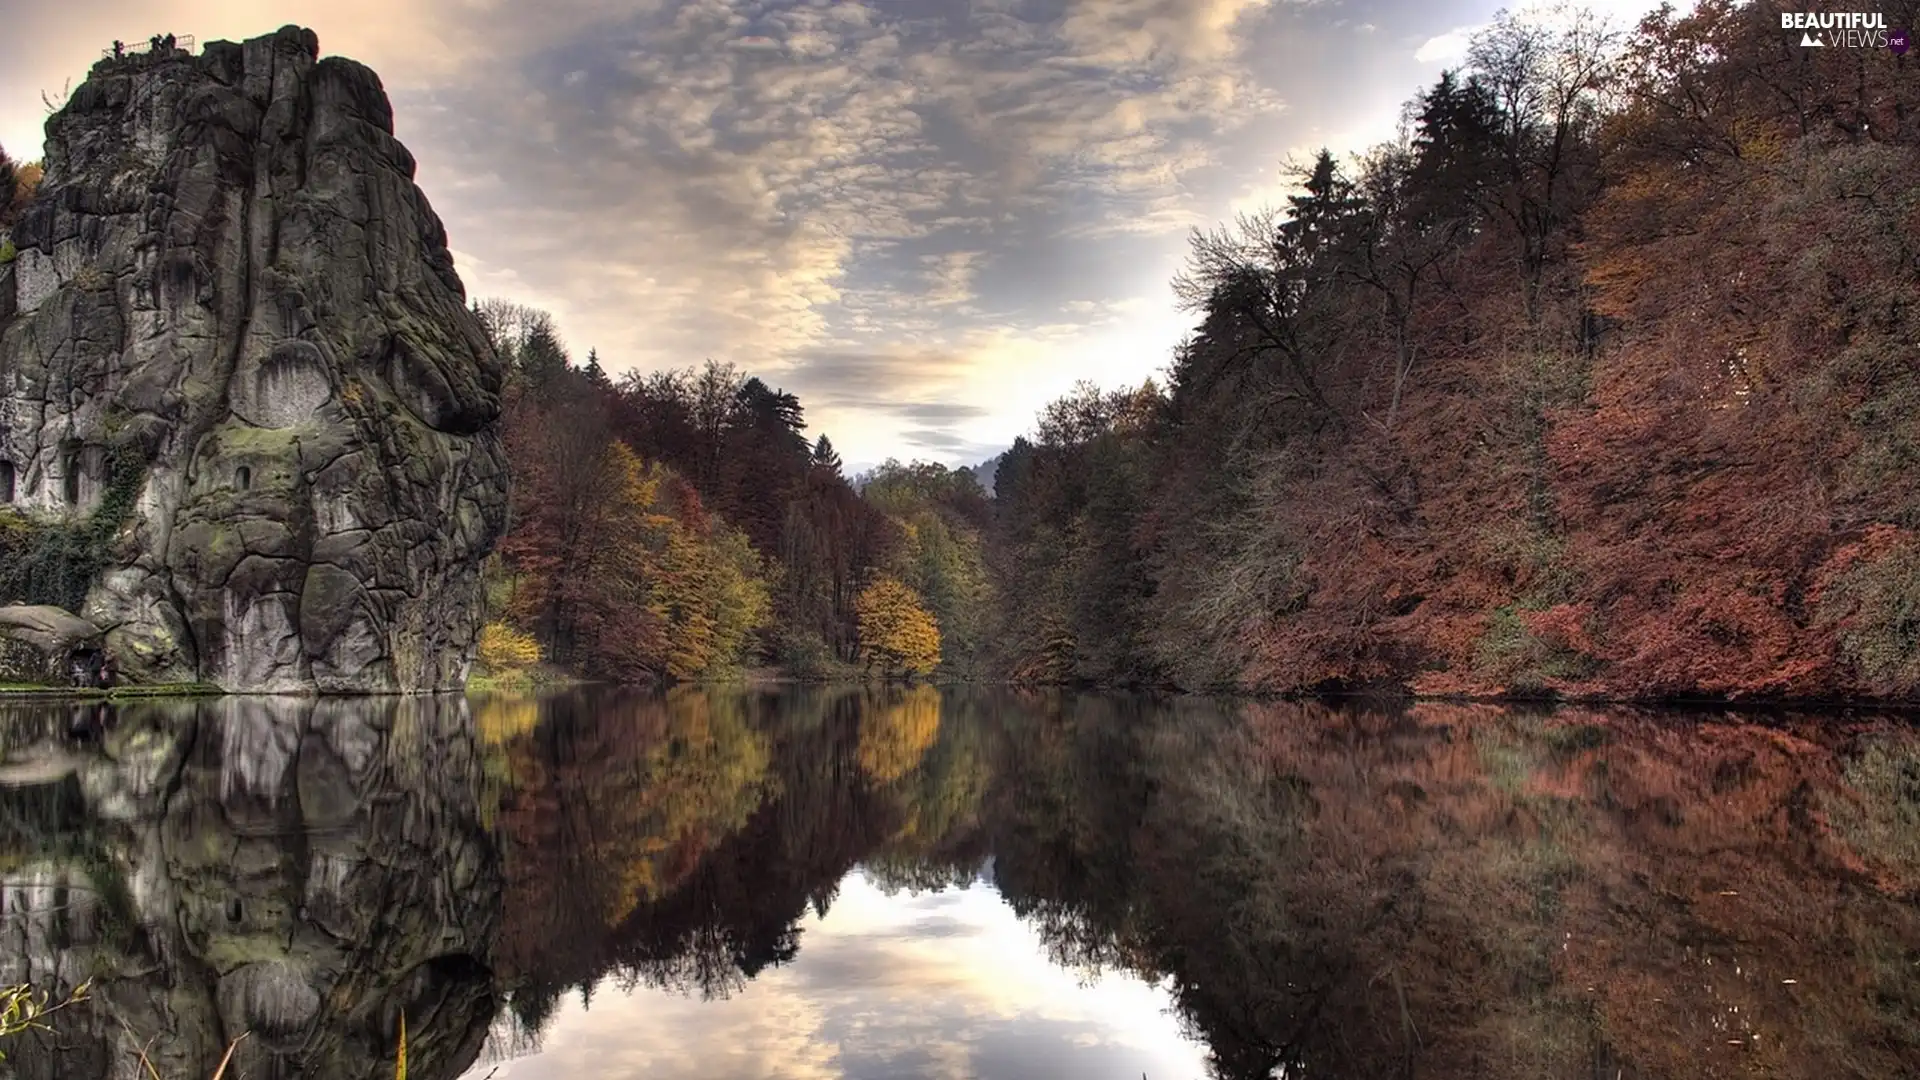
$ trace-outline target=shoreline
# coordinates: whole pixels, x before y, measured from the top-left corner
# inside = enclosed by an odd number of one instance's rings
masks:
[[[1168,687],[1141,687],[1024,683],[987,680],[913,681],[850,678],[812,679],[760,670],[738,679],[688,682],[668,685],[725,686],[764,690],[792,687],[846,687],[884,685],[924,685],[939,688],[963,686],[1071,694],[1141,694],[1166,698],[1207,698],[1259,703],[1318,701],[1391,708],[1430,704],[1479,705],[1548,712],[1571,707],[1654,709],[1682,712],[1873,712],[1920,717],[1920,702],[1882,699],[1655,697],[1417,694],[1388,689],[1294,693],[1190,690]],[[211,684],[175,684],[97,688],[0,685],[0,702],[76,702],[109,703],[146,700],[187,700],[220,697],[354,698],[433,697],[452,695],[527,695],[592,686],[626,689],[661,689],[659,683],[611,683],[574,677],[499,680],[479,676],[460,689],[412,694],[325,694],[294,692],[230,692]]]

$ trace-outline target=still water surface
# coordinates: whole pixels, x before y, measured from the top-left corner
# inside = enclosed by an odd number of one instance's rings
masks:
[[[403,1015],[413,1080],[612,1078],[1409,1078],[1901,1077],[1920,1075],[1920,743],[1901,725],[1861,717],[1740,717],[1576,708],[1548,714],[1443,704],[1391,710],[1114,697],[860,688],[356,701],[245,699],[98,707],[0,705],[0,981],[62,990],[91,977],[94,997],[6,1046],[0,1077],[136,1077],[143,1047],[164,1079],[206,1077],[243,1030],[228,1077],[390,1077]]]

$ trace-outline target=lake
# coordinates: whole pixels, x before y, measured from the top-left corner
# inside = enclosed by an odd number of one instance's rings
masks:
[[[0,704],[0,981],[64,992],[90,978],[91,997],[4,1044],[0,1076],[134,1078],[144,1051],[162,1080],[210,1077],[236,1035],[228,1077],[392,1077],[403,1025],[411,1080],[614,1078],[1425,1078],[1899,1077],[1920,1075],[1920,742],[1898,721],[1878,717],[1425,704],[1406,708],[996,691],[857,688],[566,692],[549,696],[344,700],[234,698],[117,706]]]

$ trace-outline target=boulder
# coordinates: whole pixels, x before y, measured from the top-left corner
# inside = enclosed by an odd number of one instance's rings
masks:
[[[63,609],[48,605],[14,605],[0,607],[0,683],[63,687],[99,685],[103,656],[103,634],[97,626]]]
[[[103,60],[47,124],[46,176],[12,232],[18,256],[0,270],[0,476],[13,512],[111,539],[79,613],[106,629],[105,646],[130,681],[205,681],[232,691],[409,692],[462,686],[477,636],[481,598],[478,567],[505,526],[507,482],[498,424],[504,368],[466,302],[441,223],[413,181],[413,158],[393,137],[391,106],[375,73],[346,58],[321,58],[312,32],[292,26],[255,40]]]

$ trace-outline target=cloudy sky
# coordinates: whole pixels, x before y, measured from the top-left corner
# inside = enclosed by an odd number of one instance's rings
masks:
[[[1080,379],[1133,384],[1161,369],[1192,320],[1175,309],[1167,281],[1180,266],[1187,231],[1281,196],[1279,163],[1323,144],[1354,151],[1393,133],[1401,103],[1463,54],[1468,35],[1501,5],[1495,0],[492,0],[0,0],[0,143],[20,158],[38,155],[43,93],[77,80],[112,39],[143,40],[156,31],[238,40],[292,21],[315,28],[324,51],[361,59],[379,71],[396,105],[398,134],[420,160],[419,181],[446,222],[469,295],[506,297],[552,310],[578,359],[592,346],[613,371],[728,361],[800,394],[813,429],[829,433],[850,463],[912,457],[975,462],[1029,428],[1035,410]],[[1647,5],[1633,0],[1597,0],[1625,24]]]

